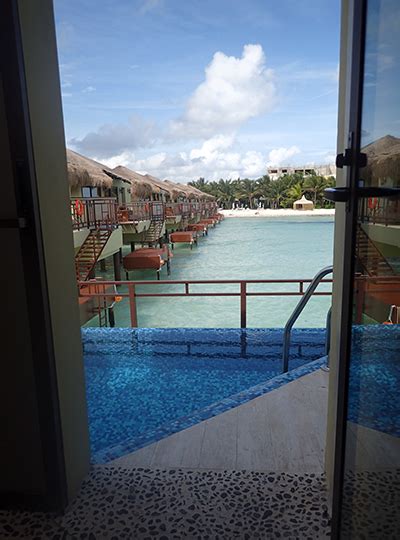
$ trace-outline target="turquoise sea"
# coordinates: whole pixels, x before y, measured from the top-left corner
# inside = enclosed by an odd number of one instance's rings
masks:
[[[312,278],[319,269],[332,263],[334,217],[301,217],[275,218],[228,218],[209,232],[208,236],[200,239],[197,247],[176,246],[171,264],[171,276],[167,276],[166,269],[162,271],[161,279],[177,280],[230,279],[281,279]],[[137,300],[138,322],[140,327],[211,327],[232,328],[240,326],[239,297],[141,298]],[[283,327],[300,297],[252,297],[247,299],[247,327]],[[325,326],[325,319],[331,300],[330,296],[312,298],[298,322],[297,327],[316,327]],[[115,310],[116,326],[123,327],[130,326],[129,307],[125,299],[117,305]],[[212,291],[237,292],[240,285],[198,285],[190,287],[192,292]],[[176,292],[185,290],[183,285],[140,286],[137,292]],[[279,285],[249,285],[249,291],[285,290],[296,290],[296,285],[283,284]],[[131,272],[130,279],[141,280],[155,280],[155,272]],[[105,274],[97,270],[97,276],[112,279],[111,264]],[[88,325],[96,326],[98,321],[92,320]]]

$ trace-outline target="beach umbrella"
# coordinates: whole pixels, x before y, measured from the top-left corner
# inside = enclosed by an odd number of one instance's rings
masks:
[[[314,208],[314,203],[310,200],[308,200],[304,194],[301,198],[293,203],[293,209],[298,210],[313,210]]]

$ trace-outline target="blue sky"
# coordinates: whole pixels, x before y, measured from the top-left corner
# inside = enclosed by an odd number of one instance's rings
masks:
[[[83,154],[113,166],[120,164],[163,178],[184,182],[203,176],[209,179],[244,177],[257,177],[265,173],[267,165],[325,163],[333,160],[336,136],[339,35],[339,0],[146,0],[55,0],[55,10],[67,145]]]

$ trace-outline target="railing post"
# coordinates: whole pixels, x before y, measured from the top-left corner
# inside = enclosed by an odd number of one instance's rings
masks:
[[[247,320],[247,293],[246,282],[240,282],[240,316],[241,328],[246,328]]]
[[[131,323],[131,327],[137,328],[138,324],[137,317],[136,300],[135,289],[135,285],[129,283],[128,287],[129,297],[130,311]]]

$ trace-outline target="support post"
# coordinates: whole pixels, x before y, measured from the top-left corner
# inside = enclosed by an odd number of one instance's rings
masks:
[[[363,315],[366,284],[365,279],[360,279],[356,280],[356,303],[355,301],[356,307],[355,320],[356,324],[361,324]]]
[[[114,275],[115,281],[121,281],[121,269],[120,258],[120,254],[121,253],[117,252],[113,254],[113,259]]]
[[[129,283],[128,287],[129,297],[130,311],[131,323],[131,327],[137,328],[138,324],[137,317],[136,300],[135,289],[135,285]]]
[[[246,282],[241,282],[240,285],[240,314],[241,328],[246,328],[247,320],[247,302],[246,293],[247,291]]]

